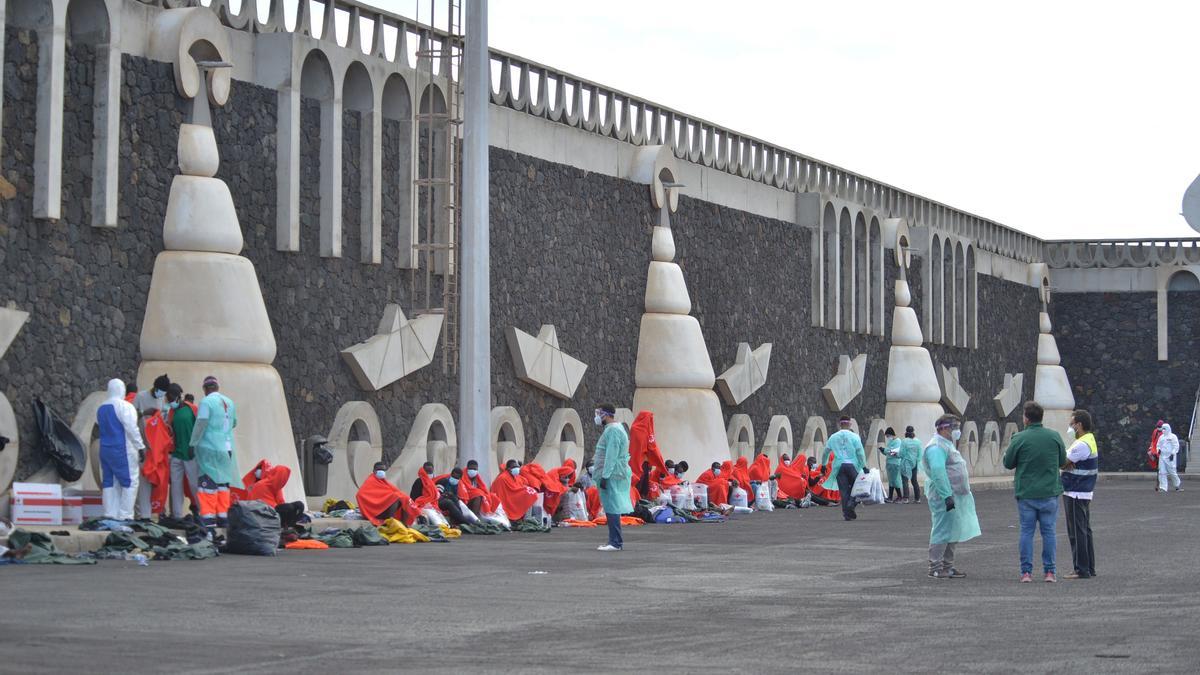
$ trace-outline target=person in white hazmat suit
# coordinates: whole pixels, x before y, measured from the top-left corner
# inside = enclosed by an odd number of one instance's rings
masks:
[[[107,386],[108,399],[97,409],[97,424],[99,432],[100,456],[102,475],[102,501],[105,519],[129,520],[134,517],[134,505],[139,485],[139,452],[145,447],[138,425],[138,416],[134,406],[125,400],[126,391],[124,383],[118,379],[111,379]]]
[[[1162,432],[1158,439],[1156,446],[1159,454],[1158,471],[1158,491],[1166,492],[1168,488],[1168,475],[1176,492],[1182,491],[1181,482],[1176,470],[1176,464],[1180,447],[1178,437],[1172,431],[1170,424],[1164,423],[1161,428]]]

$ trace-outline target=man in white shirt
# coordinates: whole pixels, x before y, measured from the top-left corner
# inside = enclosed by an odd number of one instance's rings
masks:
[[[1086,410],[1075,410],[1072,415],[1068,429],[1068,436],[1074,436],[1075,440],[1067,450],[1067,463],[1062,470],[1064,515],[1071,547],[1074,570],[1066,579],[1086,579],[1095,576],[1095,567],[1093,538],[1090,523],[1090,507],[1098,474],[1098,450],[1094,436],[1092,418]]]

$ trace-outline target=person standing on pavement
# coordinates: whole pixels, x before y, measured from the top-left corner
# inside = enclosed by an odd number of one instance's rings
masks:
[[[96,421],[99,435],[99,454],[102,476],[102,499],[104,518],[114,520],[133,520],[139,480],[138,454],[145,448],[138,425],[137,413],[133,405],[127,401],[124,383],[118,379],[111,379],[107,385],[108,399],[98,408]]]
[[[1147,451],[1148,463],[1151,470],[1158,471],[1158,459],[1159,455],[1157,445],[1158,440],[1162,433],[1162,428],[1165,422],[1160,419],[1157,422],[1151,436]]]
[[[190,404],[184,401],[182,387],[178,384],[172,383],[167,390],[168,414],[168,422],[172,430],[175,441],[174,449],[170,457],[170,516],[175,519],[183,519],[184,479],[189,491],[187,495],[191,502],[192,511],[198,516],[198,500],[196,496],[199,475],[194,453],[190,445],[190,439],[195,425],[197,410],[194,403]]]
[[[895,437],[894,429],[888,426],[885,431],[885,446],[879,448],[879,452],[884,456],[888,482],[888,492],[887,503],[900,503],[903,494],[902,485],[902,469],[903,461],[900,455],[901,441]]]
[[[909,484],[911,483],[913,499],[916,504],[921,503],[921,491],[917,480],[918,468],[920,463],[922,447],[921,441],[915,437],[915,432],[913,426],[906,426],[905,437],[901,442],[902,476],[903,498],[902,503],[909,503]]]
[[[1045,582],[1056,582],[1056,522],[1058,511],[1058,496],[1064,491],[1059,471],[1067,462],[1065,446],[1059,433],[1043,427],[1044,408],[1034,401],[1027,401],[1023,410],[1025,429],[1013,436],[1003,458],[1004,467],[1014,471],[1014,490],[1018,508],[1020,527],[1019,547],[1021,582],[1026,584],[1032,580],[1032,565],[1034,530],[1040,529],[1043,544],[1042,559]]]
[[[1095,576],[1093,539],[1090,524],[1090,509],[1098,474],[1098,448],[1092,431],[1093,423],[1090,414],[1085,410],[1076,410],[1072,415],[1068,429],[1076,438],[1066,453],[1068,461],[1062,472],[1064,516],[1072,553],[1073,573],[1064,578],[1071,579],[1086,579]]]
[[[233,431],[237,424],[236,408],[232,400],[219,392],[219,383],[216,377],[210,375],[203,380],[204,398],[200,401],[199,410],[190,443],[196,458],[200,475],[198,481],[201,520],[211,533],[216,527],[226,527],[231,497],[230,488],[244,488],[237,466]]]
[[[936,433],[924,449],[921,460],[926,479],[926,494],[932,522],[930,535],[928,576],[937,579],[963,578],[967,575],[954,568],[956,545],[979,536],[981,531],[970,486],[967,463],[955,445],[961,435],[960,421],[953,415],[947,414],[938,419],[935,425]]]
[[[1167,493],[1169,476],[1175,491],[1182,491],[1181,481],[1177,473],[1176,464],[1180,447],[1177,435],[1173,433],[1172,428],[1169,423],[1163,423],[1162,432],[1156,443],[1156,448],[1158,452],[1158,482],[1157,491]]]
[[[621,516],[633,512],[633,507],[630,496],[632,472],[629,466],[629,436],[624,426],[615,420],[615,407],[610,404],[603,404],[594,411],[594,420],[596,425],[604,428],[597,442],[594,455],[595,476],[601,503],[606,518],[609,536],[608,543],[599,547],[599,551],[619,551],[623,549],[623,541],[621,529]]]
[[[847,415],[839,418],[839,431],[828,438],[820,463],[825,466],[831,454],[835,457],[834,468],[822,486],[828,489],[839,489],[844,521],[857,520],[856,507],[857,502],[852,495],[852,490],[859,473],[866,470],[866,458],[864,446],[858,434],[851,430],[851,420]]]

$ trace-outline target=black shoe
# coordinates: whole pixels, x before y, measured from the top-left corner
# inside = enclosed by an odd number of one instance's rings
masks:
[[[855,511],[852,511],[850,512],[851,520],[855,520],[857,519],[857,515]]]
[[[966,578],[967,574],[959,571],[954,568],[951,568],[943,573],[947,574],[948,578],[954,579],[961,578]]]

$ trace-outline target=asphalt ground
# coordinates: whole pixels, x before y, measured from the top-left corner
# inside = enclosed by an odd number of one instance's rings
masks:
[[[970,576],[956,581],[926,577],[929,514],[925,504],[860,507],[860,520],[845,523],[835,507],[746,515],[722,524],[653,525],[627,529],[624,552],[599,553],[605,530],[557,529],[550,533],[470,537],[447,544],[398,545],[355,550],[283,551],[276,559],[228,556],[206,561],[150,563],[103,561],[94,566],[6,566],[0,571],[0,671],[17,673],[114,672],[263,673],[396,671],[497,672],[1024,672],[1198,672],[1200,664],[1197,630],[1200,491],[1156,495],[1149,481],[1102,481],[1093,510],[1098,578],[1082,581],[1018,584],[1016,509],[1010,490],[976,493],[984,536],[959,546],[957,565]],[[1069,546],[1060,514],[1058,539],[1060,574],[1071,572]]]

